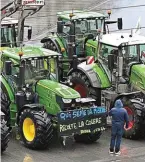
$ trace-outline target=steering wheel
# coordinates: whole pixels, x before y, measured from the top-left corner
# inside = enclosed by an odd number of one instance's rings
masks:
[[[129,61],[136,61],[137,57],[135,56],[131,56],[133,57],[128,57]]]
[[[46,74],[47,76],[48,70],[46,69],[39,69],[41,70],[36,70],[33,72],[37,75],[40,74],[41,75],[45,75]]]

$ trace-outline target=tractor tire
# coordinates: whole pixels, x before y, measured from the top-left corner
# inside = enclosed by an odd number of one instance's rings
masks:
[[[145,125],[142,125],[142,121],[141,116],[139,116],[137,109],[141,109],[142,108],[141,105],[137,104],[139,103],[134,101],[133,103],[130,99],[124,99],[126,100],[122,100],[124,107],[127,111],[129,116],[129,128],[128,130],[124,130],[124,132],[123,137],[129,139],[133,139],[135,140],[141,138],[143,135],[145,138],[145,133],[144,129]]]
[[[76,90],[78,92],[79,92],[82,98],[91,97],[95,99],[96,101],[96,103],[99,107],[101,104],[101,90],[96,88],[94,88],[92,87],[90,82],[86,75],[79,71],[74,71],[76,72],[72,72],[71,75],[69,75],[70,82],[73,84],[72,88]]]
[[[8,129],[7,122],[4,120],[6,119],[1,119],[1,152],[4,152],[8,146],[10,132],[9,131],[9,127]]]
[[[7,91],[6,91],[5,87],[1,84],[1,110],[5,115],[5,121],[7,121],[8,128],[10,125],[10,111],[9,106],[10,102]]]
[[[74,135],[74,137],[75,141],[81,143],[90,144],[96,142],[100,137],[102,133],[101,132],[97,132],[97,133],[90,134],[86,134],[78,135],[79,134]]]
[[[49,144],[51,141],[53,134],[53,129],[51,121],[47,113],[43,111],[39,111],[28,109],[26,109],[22,111],[19,119],[19,130],[21,139],[24,145],[29,148],[34,149],[43,149],[47,148]]]
[[[50,40],[48,40],[48,41],[44,43],[43,48],[45,48],[56,52],[60,52],[59,51],[54,43]]]
[[[73,85],[72,88],[76,90],[76,91],[80,93],[80,95],[82,98],[91,97],[95,99],[96,101],[96,105],[100,106],[101,104],[101,90],[99,89],[94,89],[91,85],[89,80],[86,75],[81,73],[82,72],[76,71],[78,72],[73,72],[69,77],[70,81]],[[89,134],[75,135],[74,138],[76,142],[91,143],[92,143],[98,140],[100,137],[102,133],[103,132],[98,132],[94,134]]]

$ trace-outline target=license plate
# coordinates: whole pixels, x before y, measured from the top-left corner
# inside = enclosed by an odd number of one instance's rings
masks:
[[[79,109],[67,111],[64,111],[57,114],[58,120],[58,127],[60,136],[68,136],[74,134],[92,133],[101,131],[105,130],[106,126],[106,111],[105,107],[92,107],[94,108]]]

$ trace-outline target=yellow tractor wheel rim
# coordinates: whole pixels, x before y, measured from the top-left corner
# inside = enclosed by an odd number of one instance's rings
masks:
[[[28,118],[26,118],[23,123],[23,132],[24,136],[26,139],[26,140],[30,142],[34,140],[35,136],[35,125],[32,119]]]

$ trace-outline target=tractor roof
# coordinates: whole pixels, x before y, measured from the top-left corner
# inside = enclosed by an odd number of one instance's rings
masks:
[[[103,35],[101,39],[100,40],[101,43],[116,47],[118,47],[122,45],[132,45],[141,44],[145,44],[145,37],[140,35],[134,34],[131,36],[131,33],[110,33],[112,34],[107,34]]]
[[[95,18],[106,17],[106,16],[100,13],[96,12],[89,12],[91,11],[87,12],[87,11],[73,10],[74,17],[73,15],[72,20],[90,18]],[[72,10],[67,11],[59,12],[58,11],[57,16],[67,20],[70,20],[69,14],[73,13],[72,12]]]
[[[18,24],[18,19],[10,18],[11,17],[7,17],[3,19],[1,23],[2,26],[5,25]]]
[[[56,56],[60,56],[62,55],[58,53],[50,50],[38,47],[33,47],[25,46],[27,47],[23,47],[22,50],[23,54],[22,59],[38,58],[44,57],[48,57],[48,56],[52,57]],[[9,48],[2,50],[3,55],[4,55],[11,58],[16,60],[20,60],[19,53],[21,50],[21,48],[19,47],[15,48]]]

